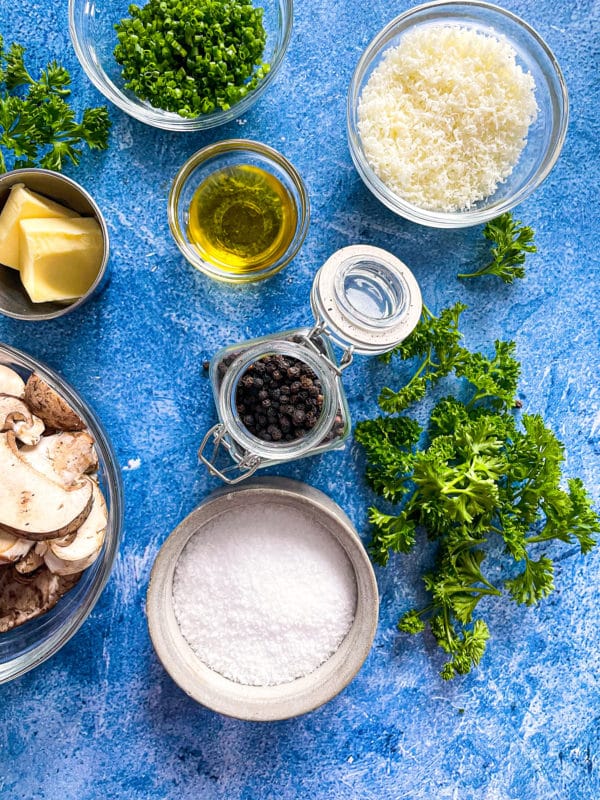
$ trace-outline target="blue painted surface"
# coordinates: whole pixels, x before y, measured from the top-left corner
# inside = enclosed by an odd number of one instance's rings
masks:
[[[86,155],[80,168],[70,171],[93,195],[106,215],[112,239],[112,282],[102,297],[61,320],[33,325],[0,319],[0,340],[30,352],[62,373],[97,410],[116,447],[126,491],[126,520],[122,550],[107,589],[84,627],[55,657],[27,675],[0,688],[0,797],[43,800],[108,798],[201,800],[291,800],[296,798],[354,800],[596,800],[600,795],[600,673],[599,554],[586,559],[557,546],[557,590],[540,608],[526,609],[491,601],[486,609],[493,636],[480,670],[446,685],[437,676],[444,657],[427,638],[397,635],[394,622],[421,591],[419,573],[429,554],[417,552],[378,572],[382,614],[373,650],[356,680],[330,704],[305,717],[274,724],[249,724],[221,717],[193,703],[171,681],[153,654],[144,617],[144,599],[153,558],[171,529],[216,485],[196,464],[196,448],[203,432],[215,419],[209,385],[200,363],[223,344],[308,322],[311,276],[331,252],[350,243],[367,242],[392,250],[412,267],[433,310],[461,298],[471,306],[464,318],[469,346],[487,348],[495,337],[515,338],[523,367],[520,395],[526,411],[542,413],[566,445],[568,474],[582,476],[597,502],[600,498],[599,196],[600,162],[599,3],[595,0],[512,0],[503,4],[528,20],[545,37],[564,69],[573,107],[569,133],[561,159],[541,189],[518,209],[518,216],[535,228],[539,253],[530,257],[527,278],[509,288],[489,278],[463,286],[454,275],[483,256],[481,228],[450,232],[422,228],[395,217],[366,192],[352,165],[345,139],[345,95],[353,68],[363,48],[384,23],[411,5],[389,0],[304,0],[296,5],[294,34],[281,74],[267,95],[243,119],[206,134],[171,134],[149,129],[112,108],[112,145],[106,154]],[[197,274],[181,259],[167,229],[166,198],[173,175],[190,154],[214,140],[240,136],[261,140],[281,150],[304,175],[312,203],[312,222],[305,246],[289,269],[264,284],[242,289],[221,287]],[[81,72],[68,40],[66,2],[2,3],[0,29],[7,39],[23,42],[38,65],[57,57],[71,69],[78,106],[102,100]],[[367,540],[366,508],[373,499],[364,484],[360,450],[353,445],[343,452],[303,461],[277,471],[306,481],[335,497]],[[374,414],[377,390],[395,375],[374,360],[360,359],[345,375],[354,419]]]

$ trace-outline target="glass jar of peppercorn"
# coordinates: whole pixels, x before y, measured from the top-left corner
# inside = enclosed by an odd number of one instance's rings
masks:
[[[405,339],[415,327],[421,314],[421,294],[414,276],[402,262],[386,251],[366,245],[346,247],[334,253],[316,274],[311,293],[311,305],[315,321],[312,327],[284,331],[223,348],[212,359],[209,369],[219,420],[206,434],[199,449],[199,457],[212,473],[231,485],[248,477],[259,468],[342,447],[351,430],[350,414],[341,378],[342,371],[350,364],[354,353],[373,355],[388,351]],[[223,449],[229,463],[224,467],[217,467],[217,460]],[[337,359],[334,344],[343,349]],[[212,455],[205,454],[212,438]]]

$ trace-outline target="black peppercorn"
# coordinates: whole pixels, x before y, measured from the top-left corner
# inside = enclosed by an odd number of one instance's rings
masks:
[[[266,441],[292,441],[306,435],[316,425],[323,406],[323,398],[321,384],[316,374],[308,365],[295,358],[277,354],[264,356],[249,366],[239,381],[236,392],[236,403],[243,423],[250,433]]]
[[[292,418],[293,422],[297,425],[301,425],[304,421],[306,416],[304,410],[300,409],[301,408],[296,408],[293,413]]]

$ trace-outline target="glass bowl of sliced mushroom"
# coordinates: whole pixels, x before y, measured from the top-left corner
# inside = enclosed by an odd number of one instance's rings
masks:
[[[120,473],[109,442],[96,416],[72,388],[51,370],[24,353],[0,343],[0,683],[11,680],[45,661],[69,640],[89,615],[108,579],[119,546],[122,517],[122,491]]]

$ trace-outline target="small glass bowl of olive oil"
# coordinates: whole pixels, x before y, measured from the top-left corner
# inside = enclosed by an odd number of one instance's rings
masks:
[[[185,163],[176,176],[169,197],[168,212],[171,231],[180,250],[192,265],[211,277],[232,283],[254,282],[271,276],[288,264],[297,253],[307,233],[309,221],[309,199],[304,183],[295,168],[277,151],[265,145],[247,140],[236,139],[219,142],[197,152]]]

